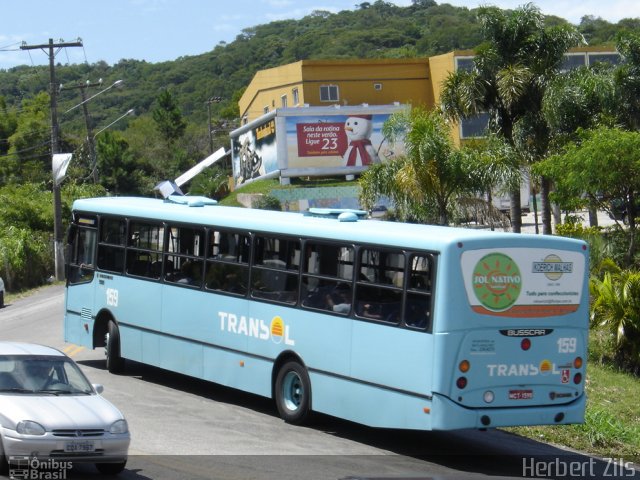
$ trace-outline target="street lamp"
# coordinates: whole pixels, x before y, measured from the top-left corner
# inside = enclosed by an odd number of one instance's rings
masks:
[[[62,232],[62,207],[60,185],[62,178],[57,179],[54,171],[53,185],[54,221],[54,246],[55,276],[58,281],[64,279],[64,258]],[[58,153],[58,129],[57,112],[55,78],[53,65],[54,55],[50,53],[51,89],[51,106],[52,128],[51,136],[52,154],[54,155]],[[65,114],[85,104],[92,99],[110,89],[123,83],[123,80],[116,80],[113,84],[90,97],[66,111]],[[52,167],[55,158],[52,155]],[[50,47],[53,41],[50,40]]]
[[[113,84],[106,88],[100,91],[88,98],[84,100],[80,103],[72,107],[71,108],[64,112],[64,114],[68,113],[77,108],[83,105],[94,98],[103,93],[109,90],[114,87],[118,86],[124,83],[124,81],[122,80],[116,80]]]
[[[94,141],[98,134],[102,133],[102,132],[110,127],[119,121],[123,118],[127,116],[135,113],[135,109],[129,109],[129,110],[109,124],[101,129],[96,133],[93,136]]]

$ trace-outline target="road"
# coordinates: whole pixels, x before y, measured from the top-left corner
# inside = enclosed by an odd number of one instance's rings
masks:
[[[374,429],[318,414],[310,427],[297,427],[283,423],[270,400],[129,361],[124,375],[111,375],[105,370],[103,349],[89,350],[64,343],[62,335],[63,291],[62,286],[50,286],[26,298],[16,300],[0,310],[0,339],[42,343],[64,350],[79,363],[92,382],[105,385],[104,395],[122,410],[129,421],[132,438],[129,462],[120,479],[275,479],[443,479],[516,478],[538,475],[542,478],[554,478],[561,468],[572,468],[583,475],[572,478],[630,478],[626,469],[615,477],[612,465],[499,431],[420,432]],[[66,478],[95,478],[96,474],[92,466],[75,466]]]

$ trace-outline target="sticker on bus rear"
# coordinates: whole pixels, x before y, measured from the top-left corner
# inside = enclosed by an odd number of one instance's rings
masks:
[[[461,259],[461,264],[467,298],[473,311],[480,314],[520,318],[525,317],[545,317],[563,315],[576,311],[582,299],[585,268],[585,255],[579,252],[534,248],[506,248],[501,250],[491,249],[472,250],[463,252]]]

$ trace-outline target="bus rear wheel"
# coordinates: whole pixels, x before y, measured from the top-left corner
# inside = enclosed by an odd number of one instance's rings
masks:
[[[114,321],[110,320],[108,323],[108,329],[105,340],[106,369],[111,373],[121,373],[124,369],[124,360],[121,356],[120,349],[120,336],[118,327]]]
[[[309,377],[305,368],[296,361],[291,361],[284,364],[280,369],[276,378],[275,387],[275,400],[278,411],[282,419],[289,423],[301,425],[307,421],[310,413],[311,399],[311,387]]]

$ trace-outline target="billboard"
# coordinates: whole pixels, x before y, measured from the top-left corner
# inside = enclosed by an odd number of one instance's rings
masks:
[[[383,124],[391,114],[404,107],[398,106],[381,107],[359,107],[343,108],[311,107],[279,109],[266,115],[246,126],[231,133],[234,177],[237,185],[256,178],[278,175],[282,177],[354,174],[362,171],[371,165],[387,161],[405,153],[402,145],[389,143],[382,133]]]

